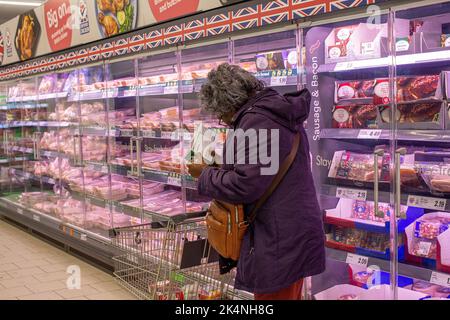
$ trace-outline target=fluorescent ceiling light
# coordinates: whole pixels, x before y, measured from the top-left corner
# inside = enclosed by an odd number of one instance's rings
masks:
[[[0,0],[0,5],[7,5],[24,6],[39,6],[43,3],[41,2],[36,2],[12,1],[4,1]]]

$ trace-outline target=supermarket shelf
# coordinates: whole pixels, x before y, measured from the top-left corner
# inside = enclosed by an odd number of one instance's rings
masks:
[[[36,101],[40,101],[44,100],[60,98],[64,98],[68,96],[68,92],[61,92],[59,93],[55,93],[41,94],[29,96],[15,97],[8,98],[7,102],[17,102]]]
[[[17,105],[13,103],[9,103],[11,104],[1,105],[0,106],[0,110],[13,110],[28,109],[47,108],[49,104],[45,103],[33,104]]]
[[[16,157],[14,158],[4,158],[0,159],[0,164],[6,164],[6,163],[22,161],[29,160],[27,157]]]
[[[368,140],[372,139],[377,140],[392,140],[392,131],[389,130],[367,129],[322,129],[320,136],[321,139],[351,139]],[[396,136],[398,140],[405,141],[422,141],[445,142],[450,142],[450,130],[398,130]]]
[[[27,208],[7,197],[0,197],[0,215],[8,218],[27,227],[32,230],[41,234],[55,241],[64,245],[68,251],[74,250],[73,253],[75,254],[79,252],[92,258],[94,261],[99,262],[110,269],[112,269],[113,265],[112,257],[113,253],[110,239],[88,231],[67,223],[65,223],[58,219],[29,208]]]
[[[410,194],[402,193],[401,198],[401,204],[407,206],[409,198],[414,198],[424,204],[418,204],[416,201],[414,207],[439,211],[450,211],[450,200],[436,196],[430,194],[425,196],[421,195]],[[374,194],[373,190],[365,189],[355,186],[347,187],[349,186],[342,186],[327,184],[323,184],[321,188],[321,194],[336,197],[338,188],[345,189],[350,189],[359,191],[363,193],[367,194],[366,201],[374,201]],[[391,195],[389,192],[383,191],[379,191],[379,201],[385,203],[390,203]],[[435,208],[432,207],[435,201],[443,203],[446,207],[439,207],[440,203],[437,203]]]
[[[41,181],[44,183],[46,183],[54,185],[56,182],[56,180],[52,178],[45,176],[37,176],[31,173],[22,171],[22,170],[12,168],[10,170],[9,168],[10,172],[11,173],[17,176],[23,177],[29,179],[40,182]]]
[[[72,158],[68,155],[63,153],[61,153],[54,151],[41,150],[40,153],[40,155],[48,157],[59,157],[68,159]],[[34,154],[33,148],[32,148],[14,146],[10,148],[8,148],[12,151],[16,151],[25,153]]]
[[[359,60],[335,63],[325,64],[319,67],[318,72],[321,73],[346,72],[364,69],[385,68],[389,66],[390,61],[389,57],[380,58],[363,60]],[[400,55],[396,57],[396,65],[398,66],[416,64],[439,63],[450,64],[450,50],[442,50],[438,51],[421,53],[404,55]]]
[[[403,276],[425,281],[432,282],[432,276],[435,271],[430,269],[418,266],[408,264],[404,263],[398,263],[399,269],[398,274]],[[343,251],[331,248],[326,248],[326,253],[328,258],[336,261],[343,262],[351,261],[352,260],[347,260],[348,256],[354,254]],[[375,266],[379,267],[383,271],[390,272],[390,261],[372,257],[364,257],[367,262],[367,266]],[[450,287],[450,282],[448,286]],[[450,277],[450,275],[447,276]]]
[[[4,128],[25,127],[39,127],[37,126],[44,127],[67,127],[73,125],[73,124],[69,122],[43,121],[2,121],[4,122],[0,122],[0,128]]]
[[[172,221],[178,223],[190,218],[201,217],[205,216],[205,212],[182,213],[172,216],[168,216],[154,212],[146,210],[142,210],[138,207],[134,207],[128,206],[118,201],[102,199],[89,194],[84,194],[75,191],[71,191],[71,196],[75,199],[81,201],[85,201],[90,204],[100,207],[105,208],[110,208],[117,213],[122,213],[128,215],[132,217],[141,218],[141,211],[145,219],[151,219],[152,222]]]
[[[78,101],[97,100],[101,99],[118,98],[134,97],[138,95],[139,97],[159,95],[176,95],[180,93],[184,94],[189,93],[199,92],[206,79],[197,79],[193,80],[183,80],[179,89],[178,81],[173,81],[164,83],[147,85],[118,87],[105,89],[101,89],[90,91],[70,94],[68,97],[68,102]],[[271,71],[259,72],[255,74],[257,78],[266,83],[266,85],[276,87],[274,86],[297,85],[297,74],[296,70],[280,70],[276,71]]]

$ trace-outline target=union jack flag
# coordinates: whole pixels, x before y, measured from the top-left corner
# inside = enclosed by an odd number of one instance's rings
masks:
[[[232,19],[233,31],[240,30],[248,29],[259,25],[259,16],[258,11],[259,5],[255,5],[240,9],[232,13]]]
[[[102,57],[108,59],[106,58],[111,58],[114,54],[114,47],[112,43],[108,42],[107,42],[100,45],[101,47],[101,55]]]
[[[122,38],[124,39],[120,39],[115,42],[114,41],[113,47],[114,45],[114,51],[115,55],[123,55],[128,53],[129,51],[129,38]]]
[[[179,42],[183,41],[183,26],[181,25],[174,25],[163,30],[164,38],[164,45],[168,45],[175,44]]]
[[[185,40],[195,40],[205,36],[205,20],[207,19],[197,19],[184,24],[184,36]]]
[[[331,12],[331,2],[322,0],[292,0],[293,14],[294,19],[297,18],[301,18]],[[335,2],[340,2],[339,0]]]
[[[83,64],[87,62],[88,60],[88,53],[87,49],[84,48],[79,50],[77,55],[79,64]]]
[[[163,35],[162,30],[158,29],[159,30],[155,30],[151,31],[145,35],[146,42],[147,48],[152,49],[150,48],[155,48],[161,46],[163,41]]]
[[[67,55],[66,60],[67,58],[67,63],[70,67],[71,66],[75,65],[76,61],[76,59],[77,57],[75,52],[69,52]]]
[[[100,57],[100,48],[97,46],[93,46],[88,49],[89,55],[88,57],[90,61],[97,61]]]
[[[131,37],[130,41],[129,39],[130,47],[131,51],[134,52],[138,52],[142,50],[143,50],[145,41],[144,35],[139,34]]]
[[[227,33],[225,32],[230,32],[230,26],[231,12],[230,12],[226,14],[220,14],[213,16],[209,18],[206,18],[207,32],[206,36],[214,36],[220,34]]]
[[[260,25],[265,25],[270,24],[287,21],[292,18],[292,8],[290,0],[276,0],[268,3],[264,5],[261,5],[261,21]]]

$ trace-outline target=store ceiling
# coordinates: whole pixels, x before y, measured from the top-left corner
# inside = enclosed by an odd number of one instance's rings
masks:
[[[37,7],[35,6],[26,5],[8,4],[2,3],[2,1],[0,1],[0,24],[1,24],[23,13],[33,9]],[[17,1],[12,1],[10,2],[17,3],[25,3],[29,2],[38,3],[42,3],[46,1],[44,0],[28,0],[24,1],[16,0]]]

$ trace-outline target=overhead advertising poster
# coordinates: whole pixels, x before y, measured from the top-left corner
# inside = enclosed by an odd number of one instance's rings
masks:
[[[192,13],[197,12],[199,5],[200,0],[148,0],[150,7],[155,18],[157,22],[164,21],[187,15]]]
[[[27,60],[34,57],[36,53],[37,46],[40,38],[41,28],[40,23],[34,11],[30,11],[19,16],[19,21],[18,23],[14,40],[16,51],[18,56],[21,61]]]
[[[200,12],[220,7],[227,4],[239,2],[242,0],[47,0],[43,5],[10,20],[0,26],[0,32],[4,41],[4,49],[0,51],[0,66],[28,60],[37,57],[60,51],[83,44],[100,40],[143,27],[150,26],[157,23]]]
[[[138,0],[96,0],[96,18],[102,37],[109,37],[121,33],[130,31],[136,28],[138,12]]]
[[[72,42],[73,24],[71,4],[69,0],[48,0],[44,6],[44,15],[47,38],[52,52],[62,50],[71,46]]]

